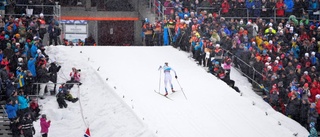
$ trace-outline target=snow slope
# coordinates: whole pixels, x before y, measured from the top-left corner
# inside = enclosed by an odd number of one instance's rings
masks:
[[[254,94],[247,80],[243,77],[235,70],[231,70],[231,78],[235,80],[237,85],[244,94],[241,96],[223,82],[219,80],[212,75],[207,73],[203,68],[197,65],[183,52],[168,46],[166,47],[69,47],[59,46],[48,48],[47,53],[61,63],[63,69],[59,73],[58,81],[63,82],[69,79],[68,75],[72,67],[80,68],[83,85],[79,88],[75,87],[72,90],[72,94],[80,98],[83,109],[84,121],[82,120],[79,102],[73,104],[68,102],[69,107],[66,109],[59,109],[54,97],[48,97],[44,100],[39,101],[43,107],[43,111],[52,121],[52,126],[49,135],[71,137],[82,136],[86,128],[85,122],[89,125],[92,137],[150,137],[154,136],[165,137],[239,137],[291,137],[295,132],[301,137],[306,137],[309,133],[296,122],[275,111],[258,96]],[[164,94],[163,73],[158,72],[158,67],[165,62],[169,62],[169,66],[173,67],[177,71],[178,81],[173,79],[173,86],[178,92],[168,96],[174,101],[165,98],[155,93],[154,90],[159,90],[159,79],[161,84],[160,92]],[[39,122],[34,123],[37,131],[40,131]],[[187,98],[186,100],[180,88],[179,82]],[[252,105],[254,101],[256,105]]]

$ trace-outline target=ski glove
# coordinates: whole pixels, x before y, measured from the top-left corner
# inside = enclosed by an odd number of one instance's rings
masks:
[[[158,70],[160,70],[162,67],[163,66],[159,66]]]
[[[176,79],[179,77],[175,76]]]

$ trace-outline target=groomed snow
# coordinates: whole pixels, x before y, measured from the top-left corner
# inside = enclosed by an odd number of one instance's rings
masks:
[[[92,137],[150,137],[154,136],[163,137],[292,137],[295,132],[300,137],[308,137],[308,131],[294,121],[275,111],[257,95],[252,91],[249,82],[235,70],[231,70],[231,78],[236,81],[236,85],[243,93],[243,97],[212,75],[208,73],[189,58],[187,54],[171,47],[102,47],[72,47],[59,46],[46,48],[50,58],[54,58],[63,66],[59,73],[58,82],[64,82],[69,79],[69,74],[72,67],[81,68],[81,80],[83,84],[79,87],[74,87],[71,92],[76,97],[80,97],[85,119],[83,122],[79,102],[75,103],[67,102],[69,106],[65,109],[59,109],[55,97],[49,96],[39,102],[42,106],[42,110],[52,122],[49,132],[50,137],[76,137],[83,136],[86,128],[84,121],[89,125]],[[169,96],[173,101],[158,95],[153,91],[159,89],[159,77],[161,73],[161,85],[160,92],[164,94],[163,73],[158,72],[158,67],[163,64],[168,61],[170,66],[176,70],[178,77],[178,81],[174,79],[173,84],[174,88],[179,91]],[[36,136],[40,136],[40,129],[39,120],[34,123],[37,132]],[[187,98],[186,100],[178,83],[179,82]]]

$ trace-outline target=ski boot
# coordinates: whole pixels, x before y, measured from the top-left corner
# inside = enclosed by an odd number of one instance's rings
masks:
[[[172,87],[172,93],[176,92]]]
[[[167,92],[163,95],[166,96],[168,95],[168,92]]]
[[[79,99],[80,98],[74,98],[70,101],[73,103],[77,102]]]

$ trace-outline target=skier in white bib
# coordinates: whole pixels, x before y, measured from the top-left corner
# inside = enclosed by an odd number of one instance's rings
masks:
[[[173,90],[173,85],[171,81],[172,81],[172,77],[170,73],[170,71],[173,71],[175,74],[175,78],[177,79],[176,71],[169,66],[168,67],[168,63],[166,61],[165,64],[163,67],[161,65],[159,69],[163,69],[164,71],[164,77],[165,91],[166,93],[164,94],[165,96],[168,95],[167,86],[168,82],[170,84],[172,92],[175,92],[174,88]]]

